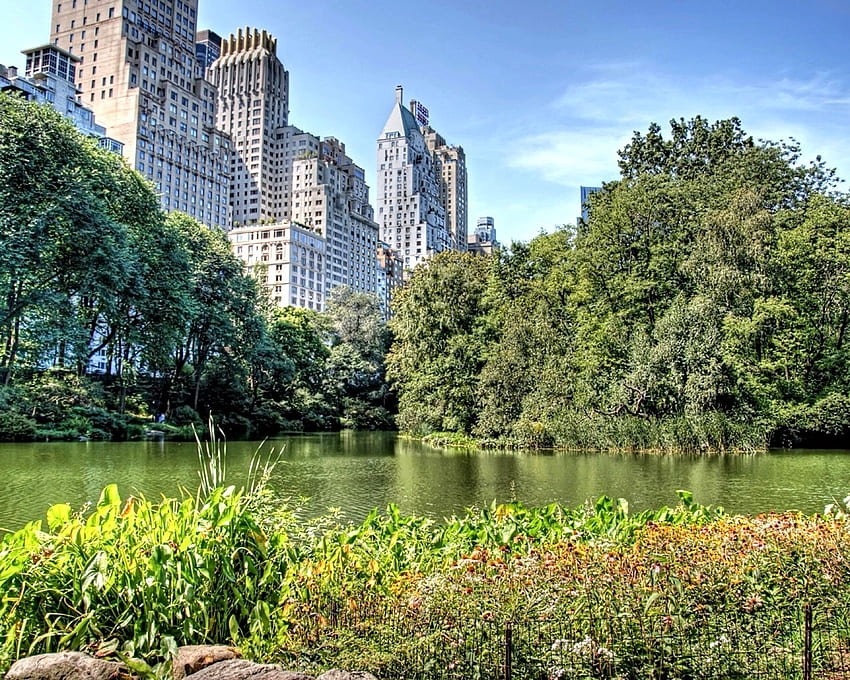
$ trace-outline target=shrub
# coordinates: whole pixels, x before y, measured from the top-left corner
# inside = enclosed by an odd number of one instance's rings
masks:
[[[179,426],[188,425],[203,425],[203,421],[199,414],[194,409],[187,405],[182,405],[175,409],[170,419],[174,424]]]
[[[34,420],[22,414],[11,411],[0,412],[0,440],[5,441],[29,441],[35,439],[37,435],[37,425]]]

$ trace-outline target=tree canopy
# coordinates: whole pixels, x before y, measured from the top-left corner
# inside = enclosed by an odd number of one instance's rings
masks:
[[[213,413],[224,428],[238,435],[267,435],[284,429],[391,426],[391,400],[382,372],[387,340],[376,299],[344,289],[331,293],[327,316],[304,310],[274,310],[256,281],[233,254],[224,232],[207,228],[183,213],[163,214],[152,186],[118,157],[99,148],[50,108],[0,93],[0,300],[0,439],[76,436],[103,437],[141,433],[143,419],[160,414],[178,426],[200,425]]]
[[[396,343],[390,352],[390,373],[400,391],[400,426],[416,431],[449,430],[502,441],[573,446],[659,448],[678,446],[697,449],[827,440],[850,429],[847,334],[850,286],[850,208],[846,197],[836,191],[836,176],[820,161],[802,165],[797,144],[753,141],[737,119],[713,122],[699,118],[672,121],[669,138],[654,123],[645,134],[637,133],[620,153],[621,178],[591,196],[589,220],[515,246],[487,265],[437,259],[429,269],[418,269],[395,309]]]

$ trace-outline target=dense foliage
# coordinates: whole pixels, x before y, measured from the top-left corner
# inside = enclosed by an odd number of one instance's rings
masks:
[[[574,668],[575,677],[724,677],[731,671],[745,677],[788,677],[765,668],[799,670],[802,603],[812,603],[820,616],[839,616],[848,605],[848,561],[844,556],[850,525],[844,512],[810,518],[790,514],[738,519],[698,504],[682,491],[679,506],[631,515],[625,502],[602,497],[596,504],[573,509],[552,505],[534,510],[515,503],[472,511],[441,523],[401,515],[395,507],[373,513],[359,525],[338,525],[330,518],[304,520],[296,508],[281,507],[262,489],[247,493],[217,486],[180,499],[120,498],[114,486],[106,488],[97,506],[79,514],[62,504],[49,509],[46,525],[38,521],[0,539],[0,671],[21,655],[68,649],[141,658],[153,666],[166,661],[177,645],[212,642],[238,644],[248,657],[310,671],[335,667],[362,668],[383,677],[495,677],[504,655],[504,626],[514,625],[518,678],[560,677],[558,669]],[[818,638],[824,665],[834,650],[830,627]]]
[[[388,359],[388,373],[398,386],[401,428],[421,435],[443,431],[504,443],[602,448],[681,448],[698,450],[841,442],[850,430],[847,334],[850,309],[850,206],[845,195],[836,193],[834,175],[820,163],[801,165],[797,145],[753,141],[735,119],[713,123],[698,119],[673,121],[670,140],[654,124],[645,135],[638,133],[620,154],[622,177],[591,197],[588,221],[516,245],[489,262],[458,254],[436,256],[427,269],[419,268],[398,302],[392,326],[396,340]]]
[[[388,399],[383,380],[384,335],[376,300],[343,288],[331,293],[328,314],[272,309],[255,281],[233,255],[223,232],[206,228],[185,214],[161,212],[153,187],[116,156],[99,148],[51,109],[5,94],[0,95],[0,306],[0,440],[73,437],[122,438],[141,434],[153,417],[162,414],[168,421],[157,426],[167,432],[191,436],[190,424],[202,425],[208,413],[224,414],[221,426],[234,434],[262,436],[285,429],[389,426]]]

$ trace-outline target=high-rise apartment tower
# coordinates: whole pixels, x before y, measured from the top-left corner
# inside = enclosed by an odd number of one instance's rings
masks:
[[[219,92],[218,126],[232,136],[234,143],[231,192],[233,224],[242,240],[235,245],[237,255],[244,255],[245,263],[266,265],[268,272],[260,279],[270,287],[273,299],[282,305],[292,304],[322,310],[326,296],[334,286],[346,284],[358,292],[375,292],[377,284],[377,231],[363,169],[347,156],[344,143],[330,136],[322,139],[289,124],[289,75],[277,55],[277,41],[265,31],[247,28],[222,41],[220,57],[209,67],[208,76]],[[277,232],[297,241],[262,243],[275,251],[264,261],[250,242],[256,225],[278,224],[268,231],[273,239]],[[304,228],[322,238],[310,256],[317,266],[297,260]],[[256,259],[247,259],[249,245]],[[286,253],[295,254],[291,262],[284,257]]]
[[[289,107],[289,75],[276,54],[277,41],[266,32],[246,28],[221,41],[221,55],[208,68],[208,77],[216,87],[218,96],[218,112],[217,127],[232,136],[234,152],[232,159],[230,192],[233,222],[243,225],[262,220],[274,220],[282,215],[277,154],[275,131],[288,125]]]
[[[216,88],[205,80],[195,53],[195,27],[198,0],[53,0],[51,24],[51,42],[79,58],[76,70],[76,80],[83,104],[90,107],[111,136],[124,143],[124,153],[130,164],[152,182],[160,193],[163,209],[183,211],[210,226],[225,227],[229,222],[229,139],[216,130]]]
[[[377,142],[377,205],[381,239],[401,255],[405,268],[409,270],[435,254],[454,247],[454,239],[446,226],[446,210],[441,195],[442,177],[417,120],[413,113],[403,105],[403,89],[398,85],[395,95],[395,102]]]
[[[440,199],[445,209],[446,228],[451,238],[451,249],[466,251],[468,229],[467,182],[466,158],[462,147],[449,145],[444,138],[427,123],[420,128],[425,138],[426,145],[432,156],[438,181]],[[410,111],[422,111],[424,107],[419,102],[411,101]]]

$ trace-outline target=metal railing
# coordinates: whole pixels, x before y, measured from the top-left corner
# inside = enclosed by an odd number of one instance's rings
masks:
[[[850,680],[850,607],[805,603],[783,611],[705,610],[667,614],[619,612],[603,617],[574,612],[567,616],[528,618],[500,621],[485,616],[474,620],[445,613],[433,614],[404,607],[360,601],[355,609],[335,603],[311,603],[310,612],[288,634],[300,650],[325,649],[347,645],[375,651],[380,658],[371,669],[378,677],[411,680],[735,680],[752,679]]]

